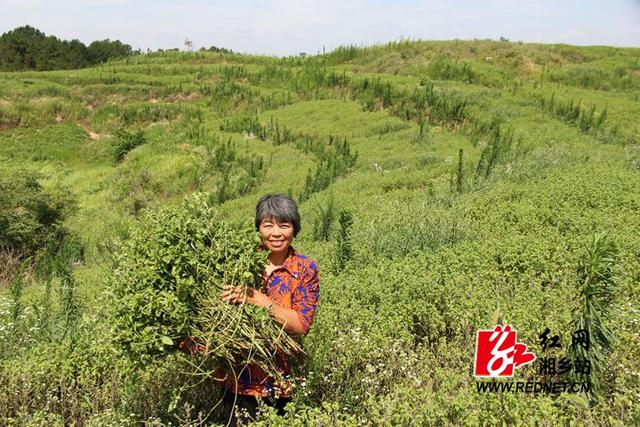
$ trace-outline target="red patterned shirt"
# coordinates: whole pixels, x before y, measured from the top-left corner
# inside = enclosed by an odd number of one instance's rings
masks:
[[[277,303],[286,308],[295,310],[306,335],[312,323],[316,311],[319,292],[319,271],[317,263],[313,260],[297,252],[290,245],[287,257],[282,266],[275,268],[267,278],[264,270],[261,281],[261,290]],[[250,364],[238,374],[237,388],[236,392],[236,382],[232,375],[228,375],[222,386],[241,395],[250,395],[266,397],[290,397],[292,390],[291,383],[287,381],[281,384],[275,384],[275,380],[256,365]],[[274,363],[278,372],[286,378],[290,373],[289,361],[282,353],[278,352],[275,357]],[[220,378],[224,377],[224,373],[220,372],[216,376]]]

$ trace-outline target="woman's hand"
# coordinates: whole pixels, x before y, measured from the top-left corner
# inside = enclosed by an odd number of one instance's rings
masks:
[[[178,347],[181,351],[187,354],[192,355],[198,353],[202,353],[205,351],[205,347],[199,344],[191,337],[186,337],[179,342]]]
[[[286,332],[292,335],[303,335],[307,333],[300,320],[299,314],[294,309],[286,308],[275,302],[269,297],[260,291],[242,286],[225,285],[221,295],[223,301],[234,303],[247,303],[262,307],[270,307],[270,314],[277,322],[281,324]]]
[[[221,295],[223,301],[237,304],[245,302],[246,303],[262,307],[267,306],[274,301],[263,293],[257,290],[243,286],[224,285]]]

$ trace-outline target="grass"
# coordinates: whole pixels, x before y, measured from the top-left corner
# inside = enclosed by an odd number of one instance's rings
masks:
[[[173,203],[195,190],[210,191],[221,216],[230,220],[253,218],[256,199],[267,193],[290,193],[301,200],[302,229],[294,247],[319,262],[321,273],[321,306],[304,344],[308,355],[305,387],[300,387],[288,419],[265,418],[264,422],[279,425],[343,423],[385,424],[512,424],[577,422],[586,425],[626,425],[640,423],[636,396],[639,392],[637,316],[640,235],[638,158],[638,49],[529,44],[485,40],[440,42],[404,40],[370,47],[346,46],[320,56],[279,58],[202,52],[168,52],[136,56],[94,68],[70,71],[4,73],[0,74],[0,157],[4,168],[28,167],[44,173],[43,185],[61,182],[75,193],[79,210],[65,225],[80,236],[86,260],[74,266],[72,279],[56,277],[50,284],[26,282],[20,290],[24,338],[38,318],[26,308],[43,306],[47,294],[54,328],[64,328],[65,284],[71,283],[80,303],[74,351],[61,342],[46,343],[26,338],[23,350],[2,359],[0,389],[13,390],[0,400],[0,417],[19,424],[32,417],[63,422],[134,424],[150,419],[167,424],[185,416],[188,403],[204,412],[212,391],[197,387],[184,391],[169,366],[157,367],[175,380],[154,378],[109,347],[108,328],[98,314],[115,237],[127,238],[129,226],[146,210]],[[618,248],[622,277],[605,324],[617,338],[603,366],[605,395],[598,403],[582,395],[477,395],[472,370],[475,330],[492,328],[497,320],[516,326],[520,339],[542,357],[536,336],[546,327],[568,339],[580,305],[579,264],[595,233],[608,232]],[[322,175],[330,145],[346,140],[356,160],[337,174]],[[117,128],[144,133],[146,143],[130,148],[117,163],[113,157]],[[515,373],[519,380],[542,380],[533,365]],[[51,368],[54,361],[77,375],[82,386]],[[10,314],[0,306],[0,328],[9,324]],[[9,300],[10,289],[2,289],[0,295]],[[62,392],[68,400],[54,400]]]

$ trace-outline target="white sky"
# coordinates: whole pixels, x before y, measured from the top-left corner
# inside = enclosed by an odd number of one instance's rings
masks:
[[[185,39],[192,40],[196,48],[213,45],[243,52],[284,55],[306,52],[312,54],[346,44],[366,45],[404,38],[434,40],[486,38],[497,39],[502,36],[514,41],[551,43],[556,42],[581,45],[640,46],[640,0],[422,0],[323,0],[189,0],[183,1],[151,0],[0,0],[0,34],[22,25],[31,25],[50,35],[65,39],[77,38],[85,43],[104,38],[118,39],[140,49],[183,48]]]

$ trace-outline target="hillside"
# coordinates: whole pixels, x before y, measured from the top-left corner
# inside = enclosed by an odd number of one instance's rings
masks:
[[[475,41],[420,42],[404,41],[369,47],[345,46],[325,55],[280,58],[209,52],[167,52],[135,56],[83,70],[0,73],[0,177],[9,183],[17,170],[38,171],[43,188],[67,189],[78,205],[63,221],[68,232],[77,237],[84,257],[74,264],[72,295],[62,279],[28,282],[20,294],[7,284],[0,292],[0,417],[19,425],[64,423],[137,425],[141,422],[184,424],[209,408],[206,388],[182,391],[171,366],[138,368],[114,356],[100,312],[113,238],[127,238],[128,229],[143,213],[204,190],[226,218],[251,220],[258,197],[271,192],[287,192],[300,202],[303,225],[294,247],[318,261],[321,273],[321,301],[316,320],[305,342],[309,370],[290,414],[297,422],[321,425],[539,424],[629,425],[640,423],[640,335],[638,328],[640,282],[640,49]],[[619,251],[614,263],[620,270],[619,286],[602,309],[602,321],[617,338],[599,376],[603,387],[596,393],[479,393],[473,373],[476,331],[510,323],[538,358],[565,355],[583,302],[580,268],[596,234],[605,233]],[[77,307],[77,337],[72,348],[66,344],[65,317],[71,298]],[[341,210],[352,214],[352,226],[344,226],[352,249],[347,255],[339,250]],[[562,350],[543,350],[538,336],[547,328],[561,338]],[[535,362],[516,371],[518,381],[543,381]]]

